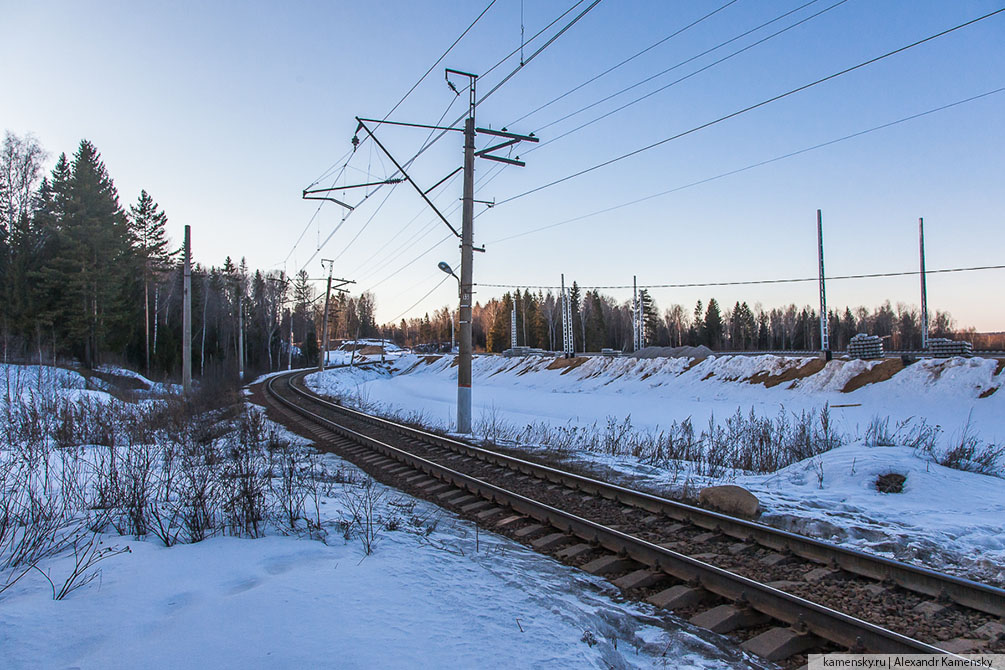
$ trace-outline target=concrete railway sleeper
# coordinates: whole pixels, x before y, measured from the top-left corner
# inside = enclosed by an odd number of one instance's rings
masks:
[[[405,477],[409,485],[419,484],[421,495],[530,544],[533,548],[612,579],[622,590],[676,612],[694,612],[693,623],[719,633],[743,629],[757,633],[743,644],[748,650],[771,660],[790,657],[812,649],[839,648],[897,653],[945,653],[938,642],[926,643],[827,607],[791,592],[790,582],[765,583],[715,565],[685,542],[689,555],[674,550],[675,543],[639,537],[638,524],[674,521],[669,532],[691,526],[702,532],[692,538],[735,554],[749,553],[751,547],[770,547],[768,560],[780,564],[797,556],[829,566],[812,571],[820,580],[831,579],[842,570],[885,581],[875,589],[888,592],[893,584],[921,582],[914,591],[936,595],[946,602],[949,583],[956,594],[952,601],[976,601],[995,611],[1002,611],[1002,591],[892,561],[833,547],[817,541],[506,456],[356,412],[319,398],[294,384],[295,375],[270,379],[267,384],[270,395],[305,426],[319,425],[355,445],[353,459],[368,455],[371,467],[394,471],[394,477]],[[629,528],[597,521],[548,503],[564,496],[588,507],[591,499],[617,505],[635,517],[649,514]],[[463,471],[473,459],[511,477],[523,479],[524,494]],[[924,603],[934,613],[946,606]],[[978,596],[965,592],[972,585],[978,588]],[[958,646],[948,645],[950,651],[968,651]],[[314,403],[316,412],[303,407]],[[453,459],[444,464],[447,451]],[[337,422],[328,417],[336,411]],[[994,621],[987,628],[994,634]]]

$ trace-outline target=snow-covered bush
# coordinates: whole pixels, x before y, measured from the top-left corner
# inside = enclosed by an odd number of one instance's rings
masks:
[[[121,550],[101,544],[105,533],[160,540],[164,545],[199,541],[220,534],[257,538],[271,531],[325,538],[321,512],[322,498],[332,494],[337,483],[356,481],[344,472],[330,472],[314,449],[295,444],[265,419],[263,412],[240,403],[204,411],[175,395],[136,404],[116,400],[107,395],[61,397],[58,384],[32,386],[21,382],[9,385],[0,405],[4,420],[0,450],[0,593],[32,571],[43,575],[53,587],[53,597],[60,598],[95,577],[94,564]],[[43,562],[58,555],[71,555],[68,577],[53,575]],[[371,549],[379,526],[371,525],[361,531]]]

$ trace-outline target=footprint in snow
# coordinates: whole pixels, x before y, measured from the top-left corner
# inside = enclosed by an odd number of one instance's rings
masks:
[[[169,614],[191,606],[199,600],[199,596],[191,592],[182,592],[173,595],[165,600],[162,605],[163,611]]]
[[[248,591],[262,584],[261,580],[254,577],[250,577],[245,579],[235,581],[230,583],[226,593],[227,595],[232,596]]]

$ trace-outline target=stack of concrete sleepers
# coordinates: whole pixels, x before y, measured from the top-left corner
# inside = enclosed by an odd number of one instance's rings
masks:
[[[851,338],[848,348],[848,355],[853,358],[866,360],[879,358],[883,358],[883,344],[881,337],[860,333]]]
[[[938,357],[967,356],[972,356],[973,350],[972,343],[968,341],[957,341],[946,338],[930,338],[928,341],[928,349],[931,354]]]

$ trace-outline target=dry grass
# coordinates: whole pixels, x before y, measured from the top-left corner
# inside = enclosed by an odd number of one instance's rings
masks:
[[[433,355],[428,356],[424,356],[421,360],[427,365],[429,365],[439,360],[443,356]]]
[[[547,366],[546,370],[553,370],[562,369],[562,375],[578,367],[587,361],[588,357],[573,357],[571,358],[556,358]]]
[[[842,390],[843,393],[848,393],[872,383],[876,383],[888,380],[904,368],[902,360],[898,358],[885,360],[871,369],[860,374],[854,377],[848,381]]]
[[[763,371],[756,374],[749,378],[748,381],[753,384],[763,383],[766,388],[770,388],[785,383],[808,377],[821,371],[826,366],[826,361],[821,358],[817,358],[809,361],[803,365],[798,367],[794,366],[789,367],[779,374],[772,375]]]

